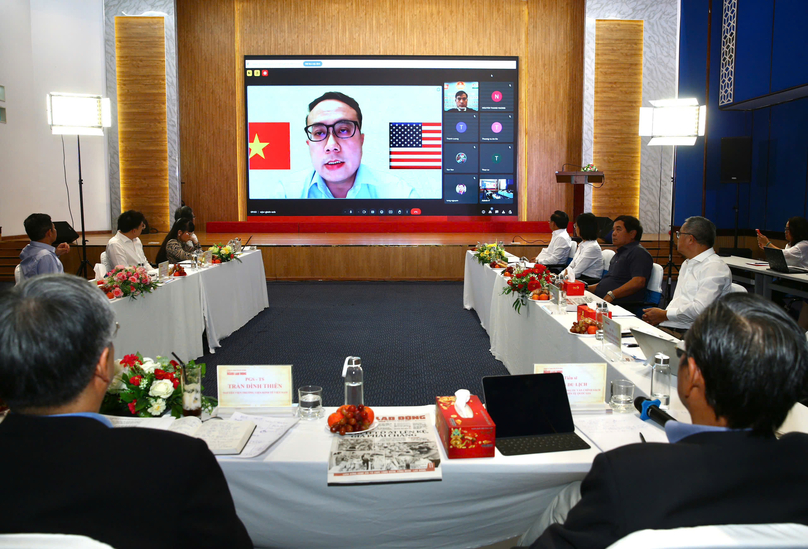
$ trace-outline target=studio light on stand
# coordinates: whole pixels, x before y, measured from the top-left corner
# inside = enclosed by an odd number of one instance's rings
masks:
[[[47,95],[47,101],[48,123],[54,135],[77,135],[79,193],[80,203],[81,237],[82,259],[77,274],[86,278],[88,271],[92,270],[87,259],[83,195],[83,183],[81,167],[80,135],[87,135],[103,136],[103,128],[111,125],[110,99],[101,96],[63,93],[52,93]]]
[[[671,201],[669,250],[668,261],[664,268],[667,272],[667,280],[666,299],[671,300],[671,283],[673,271],[675,267],[673,260],[674,236],[675,191],[676,185],[675,175],[676,171],[676,146],[692,146],[696,143],[697,137],[705,135],[706,119],[706,106],[699,106],[695,97],[685,99],[677,99],[650,101],[653,107],[640,107],[639,126],[639,136],[652,136],[648,146],[664,146],[669,145],[673,147],[673,155],[671,179]]]

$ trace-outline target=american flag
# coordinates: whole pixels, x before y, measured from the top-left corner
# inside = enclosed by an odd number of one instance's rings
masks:
[[[389,163],[390,169],[441,169],[442,132],[440,122],[426,123],[419,123],[408,122],[404,123],[390,123],[390,148]]]

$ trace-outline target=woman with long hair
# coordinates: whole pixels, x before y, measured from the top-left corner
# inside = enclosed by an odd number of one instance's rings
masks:
[[[157,255],[156,260],[158,264],[167,260],[171,263],[177,263],[184,260],[189,260],[193,258],[193,252],[201,249],[201,246],[193,239],[195,227],[192,219],[186,218],[181,218],[175,222],[170,231],[165,238]]]
[[[808,220],[800,216],[796,216],[788,219],[785,226],[785,236],[787,243],[783,251],[786,262],[789,266],[808,268]],[[759,247],[762,249],[766,247],[777,248],[769,239],[758,231],[757,236]]]

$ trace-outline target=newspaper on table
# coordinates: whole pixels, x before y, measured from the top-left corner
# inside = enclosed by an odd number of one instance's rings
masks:
[[[377,417],[377,428],[355,435],[334,435],[328,465],[328,484],[356,484],[442,480],[442,471],[440,467],[441,456],[434,431],[434,422],[427,413],[420,415],[404,415]]]

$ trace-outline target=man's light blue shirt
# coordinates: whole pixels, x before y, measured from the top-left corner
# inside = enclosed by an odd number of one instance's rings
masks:
[[[21,261],[20,266],[23,278],[27,279],[38,275],[47,274],[64,273],[63,265],[55,254],[55,247],[41,242],[32,241],[21,251],[20,256]]]
[[[358,168],[353,186],[348,192],[346,198],[351,199],[394,199],[419,198],[417,192],[409,185],[397,177],[391,175],[377,173],[362,163]],[[250,198],[331,199],[335,198],[321,176],[313,168],[293,174],[288,178],[275,184],[269,184],[267,188],[259,184],[259,191]]]
[[[709,432],[724,432],[735,431],[725,427],[701,425],[684,423],[676,421],[668,421],[665,425],[665,429],[666,435],[670,443],[676,443],[687,437],[698,433]],[[738,429],[747,431],[750,429]]]
[[[86,417],[94,419],[100,422],[109,428],[113,428],[113,425],[109,419],[101,414],[88,412],[78,412],[80,413],[58,414],[53,415],[45,417]]]

